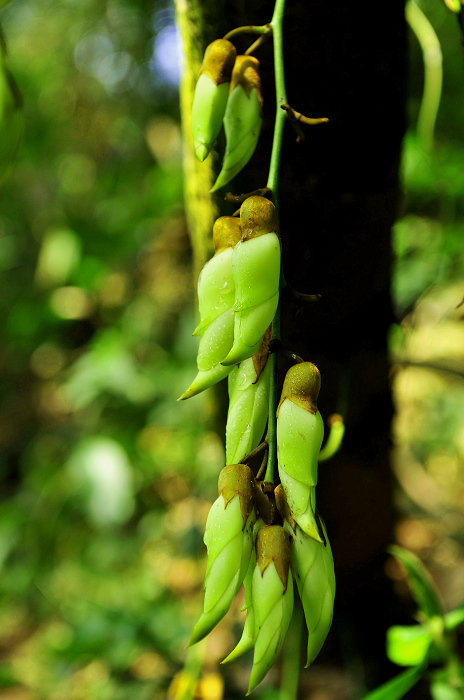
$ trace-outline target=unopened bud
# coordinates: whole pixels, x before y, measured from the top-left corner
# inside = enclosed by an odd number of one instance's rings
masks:
[[[262,104],[261,87],[259,71],[259,62],[255,57],[244,55],[237,57],[232,75],[230,87],[230,93],[224,118],[224,126],[226,138],[226,148],[221,171],[211,191],[215,191],[225,185],[247,164],[254,152],[260,133],[262,122]]]
[[[232,43],[222,38],[213,42],[207,47],[195,90],[192,108],[192,127],[195,152],[199,160],[203,161],[209,153],[219,133],[226,110],[229,93],[229,85],[236,56],[236,50]]]
[[[248,694],[261,682],[271,667],[284,641],[293,612],[293,583],[290,565],[291,559],[289,537],[286,531],[277,524],[260,528],[257,536],[256,551],[257,561],[252,581],[252,594],[255,623],[255,643],[253,665],[249,683]]]
[[[252,548],[252,531],[254,519],[253,486],[253,474],[247,465],[229,465],[221,471],[219,479],[219,496],[213,505],[208,516],[204,539],[208,552],[208,564],[205,577],[204,611],[193,630],[189,645],[195,644],[207,635],[229,610],[232,601],[246,574],[249,564]]]
[[[317,483],[318,457],[323,439],[324,429],[322,418],[317,408],[317,399],[320,387],[320,373],[316,366],[311,363],[305,362],[292,366],[286,376],[277,413],[277,449],[279,474],[286,496],[292,517],[308,535],[321,542],[315,515],[315,488]]]

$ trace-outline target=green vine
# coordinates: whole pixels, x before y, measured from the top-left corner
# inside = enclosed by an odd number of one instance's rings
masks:
[[[284,69],[283,50],[283,33],[282,29],[285,0],[277,0],[271,22],[274,53],[275,88],[276,98],[276,113],[272,148],[267,186],[271,192],[271,197],[279,217],[279,197],[278,190],[283,132],[286,118],[286,113],[281,109],[282,105],[287,103]],[[269,446],[268,462],[264,481],[274,484],[274,475],[277,462],[276,431],[277,387],[277,353],[272,353],[269,359],[271,363],[271,377],[268,426],[266,439]],[[280,340],[280,299],[272,325],[271,340]],[[281,289],[283,286],[283,276],[281,270]]]
[[[321,375],[315,366],[282,347],[280,339],[280,297],[285,284],[282,268],[279,229],[279,178],[284,127],[287,119],[297,133],[297,142],[305,139],[300,124],[320,124],[328,119],[310,119],[295,111],[287,102],[283,53],[283,23],[285,0],[276,0],[271,23],[260,26],[241,26],[207,46],[194,96],[192,124],[195,152],[201,162],[210,154],[222,123],[227,141],[221,171],[211,191],[222,188],[245,166],[255,149],[262,123],[262,101],[258,59],[251,55],[269,36],[273,39],[276,109],[273,139],[267,185],[245,195],[226,195],[226,200],[241,207],[234,215],[217,218],[213,231],[216,255],[204,266],[198,285],[200,323],[194,333],[201,337],[197,359],[198,375],[179,400],[187,399],[228,376],[229,408],[226,430],[226,465],[219,474],[218,499],[212,506],[206,524],[205,541],[208,551],[204,610],[192,631],[189,647],[205,638],[229,608],[239,585],[244,584],[247,615],[241,640],[223,662],[228,663],[254,648],[248,694],[255,689],[269,671],[292,626],[283,654],[284,674],[281,690],[282,700],[297,700],[303,615],[307,618],[309,610],[317,610],[318,623],[308,631],[307,666],[314,661],[328,633],[332,619],[335,584],[333,560],[324,527],[319,524],[314,495],[317,479],[317,460],[323,437],[323,421],[316,407]],[[278,355],[289,356],[295,363],[285,377],[279,419],[280,485],[274,489],[277,460]],[[243,33],[259,35],[241,56],[229,39]],[[263,461],[256,475],[247,463],[261,453]],[[297,604],[293,618],[294,600],[293,572],[303,607]],[[307,473],[301,482],[292,475],[300,469],[301,458]],[[319,576],[316,589],[306,584],[306,579]],[[306,498],[307,507],[302,513],[299,504]],[[258,443],[268,423],[265,439]]]

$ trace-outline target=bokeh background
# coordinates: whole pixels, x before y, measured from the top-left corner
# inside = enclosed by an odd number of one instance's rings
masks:
[[[139,0],[13,0],[1,10],[0,21],[8,49],[7,63],[23,97],[25,136],[14,168],[0,189],[0,476],[0,699],[5,700],[151,700],[191,698],[210,700],[244,696],[250,659],[221,671],[218,664],[232,646],[240,624],[239,602],[207,643],[187,653],[184,648],[200,606],[206,554],[202,539],[207,512],[216,495],[216,477],[224,462],[223,434],[218,426],[216,398],[211,391],[180,405],[175,402],[196,372],[195,308],[190,246],[183,208],[181,144],[178,99],[180,52],[171,3]],[[391,327],[392,387],[396,410],[393,431],[397,542],[419,554],[433,574],[448,609],[464,599],[464,305],[464,198],[464,53],[458,21],[441,0],[421,2],[437,33],[443,50],[444,84],[433,149],[417,137],[415,129],[423,90],[423,56],[414,36],[410,35],[409,130],[404,143],[403,168],[404,199],[393,234],[396,257],[392,276],[396,321]],[[319,700],[359,695],[363,689],[362,663],[332,680],[332,689],[316,683],[306,696]],[[385,569],[406,605],[408,593],[401,573],[392,560]],[[255,695],[263,700],[277,699],[277,670]]]

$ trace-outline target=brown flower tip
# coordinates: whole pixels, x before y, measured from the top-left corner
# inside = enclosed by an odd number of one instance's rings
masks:
[[[238,55],[233,68],[231,79],[230,92],[240,84],[249,98],[252,89],[256,90],[261,109],[262,106],[261,84],[259,66],[259,61],[254,56],[244,55]]]
[[[200,73],[208,76],[214,84],[218,85],[225,82],[230,82],[233,69],[236,58],[236,50],[233,44],[227,40],[223,39],[218,39],[209,44],[206,49]]]
[[[331,427],[335,425],[341,423],[343,425],[344,421],[343,417],[339,414],[333,413],[335,414],[331,414],[327,420],[328,425]]]
[[[266,525],[270,524],[272,522],[274,513],[273,512],[273,506],[270,501],[268,497],[264,494],[260,483],[255,480],[254,483],[254,495],[257,512],[258,516],[260,516]]]
[[[246,199],[243,203],[240,210],[240,218],[243,234],[242,239],[243,241],[263,235],[267,233],[274,232],[279,236],[279,231],[277,213],[274,205],[270,200],[262,196],[254,195]]]
[[[215,255],[230,247],[234,247],[241,240],[242,231],[239,218],[231,216],[221,216],[215,222],[213,228],[213,240],[215,251]]]
[[[280,407],[286,398],[313,414],[317,413],[317,401],[321,384],[321,378],[319,370],[313,363],[307,362],[301,362],[291,367],[288,371],[285,378],[281,398],[276,412],[278,417]]]
[[[223,497],[225,503],[224,508],[226,508],[233,498],[238,495],[240,500],[240,507],[243,520],[243,529],[245,528],[248,518],[254,507],[254,476],[252,471],[246,464],[238,464],[234,465],[227,465],[220,471],[218,483],[218,494]]]
[[[287,588],[288,577],[291,561],[291,556],[289,536],[283,527],[276,525],[268,525],[259,529],[256,542],[257,564],[260,566],[261,576],[272,561],[280,578],[284,587],[284,594]]]
[[[275,499],[277,508],[283,520],[286,520],[291,527],[294,533],[296,532],[296,522],[293,518],[289,507],[284,489],[281,483],[275,489]]]
[[[263,336],[263,340],[259,349],[252,357],[253,364],[256,374],[256,380],[252,383],[256,384],[261,374],[265,367],[270,353],[269,349],[269,345],[271,336],[271,325],[270,325]]]

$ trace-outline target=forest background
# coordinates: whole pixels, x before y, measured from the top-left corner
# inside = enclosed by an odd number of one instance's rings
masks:
[[[207,512],[216,495],[217,474],[224,462],[224,395],[213,391],[179,405],[175,401],[195,375],[196,340],[191,335],[196,315],[191,251],[183,205],[182,146],[179,118],[179,49],[172,6],[168,2],[12,0],[1,11],[0,20],[8,49],[7,63],[22,94],[25,128],[23,142],[13,169],[0,188],[0,306],[2,337],[0,352],[0,471],[2,482],[0,508],[0,699],[5,700],[150,700],[180,697],[182,683],[197,685],[195,697],[212,700],[243,697],[249,659],[221,671],[218,662],[234,644],[240,617],[238,605],[218,628],[210,645],[186,655],[185,645],[200,607],[206,554],[202,539]],[[391,380],[395,409],[392,458],[393,540],[420,555],[434,576],[448,609],[462,602],[464,569],[464,342],[463,310],[464,154],[463,48],[457,19],[440,0],[424,0],[421,4],[439,36],[443,52],[444,84],[433,149],[416,138],[415,127],[424,86],[421,49],[411,34],[408,45],[407,131],[402,154],[402,198],[392,235],[395,257],[391,273],[394,314],[389,321]],[[336,603],[334,627],[319,663],[302,675],[302,698],[359,698],[372,682],[372,671],[359,649],[370,641],[357,638],[354,617],[363,611],[344,609],[338,620]],[[396,597],[377,625],[412,622],[413,607],[402,572],[383,552],[382,575]],[[277,699],[278,669],[254,695],[261,700]],[[395,667],[386,665],[376,674],[393,675]],[[371,41],[380,27],[373,22]]]

